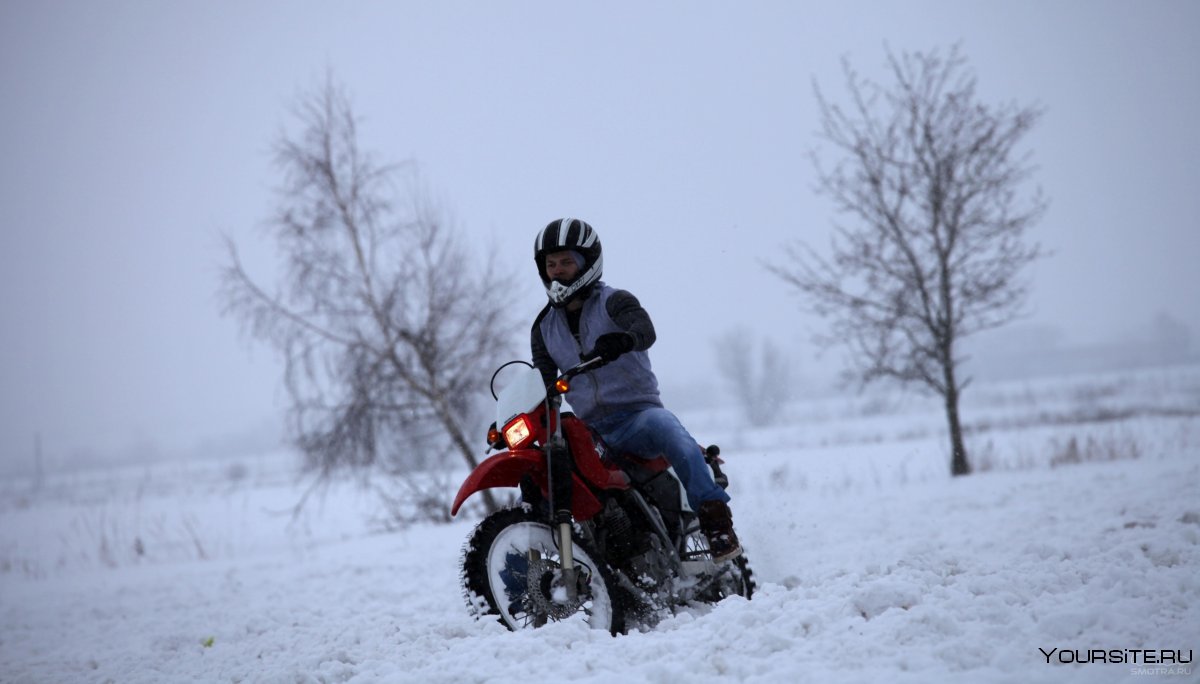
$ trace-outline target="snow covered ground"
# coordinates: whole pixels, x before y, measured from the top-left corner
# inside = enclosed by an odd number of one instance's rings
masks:
[[[684,610],[648,631],[615,638],[568,623],[517,635],[467,616],[458,582],[458,557],[473,520],[381,532],[377,497],[351,485],[334,487],[293,522],[287,512],[303,490],[279,454],[252,460],[149,465],[90,473],[48,474],[39,487],[21,478],[0,482],[0,682],[505,682],[525,680],[622,682],[1055,682],[1200,681],[1195,664],[1144,663],[1147,648],[1160,660],[1175,653],[1190,659],[1200,647],[1200,366],[971,387],[963,405],[977,475],[952,480],[938,402],[897,395],[792,402],[776,427],[749,429],[732,410],[695,411],[681,416],[700,440],[721,443],[732,482],[734,515],[760,585],[755,598]],[[1094,649],[1139,662],[1063,664]]]

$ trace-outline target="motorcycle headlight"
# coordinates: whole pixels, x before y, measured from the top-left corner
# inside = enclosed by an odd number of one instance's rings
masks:
[[[505,426],[503,432],[505,440],[511,449],[519,449],[524,447],[533,441],[533,427],[528,415],[524,414],[520,414],[508,422]]]

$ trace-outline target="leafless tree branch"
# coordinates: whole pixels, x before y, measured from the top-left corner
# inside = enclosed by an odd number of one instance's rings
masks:
[[[323,481],[341,469],[377,470],[401,477],[413,471],[447,467],[446,454],[456,454],[467,467],[476,466],[483,440],[471,438],[480,418],[476,400],[484,395],[490,371],[507,355],[515,330],[501,299],[513,284],[491,258],[480,259],[462,244],[457,229],[429,199],[412,165],[381,164],[359,146],[356,119],[347,95],[330,76],[322,86],[300,98],[293,112],[301,126],[295,135],[281,134],[274,147],[274,160],[283,180],[271,231],[284,268],[277,288],[271,291],[249,275],[232,240],[227,239],[228,262],[223,271],[221,292],[225,312],[240,319],[252,336],[273,346],[285,360],[284,385],[290,399],[289,428],[308,465]],[[428,511],[432,494],[416,484],[439,480],[424,476],[400,489],[423,501],[417,510]]]
[[[817,340],[827,345],[838,341],[851,348],[855,374],[865,382],[887,379],[924,386],[944,397],[951,434],[954,475],[970,472],[958,421],[958,398],[970,379],[961,377],[957,344],[962,337],[1009,322],[1019,315],[1029,287],[1021,277],[1024,267],[1043,255],[1039,246],[1026,241],[1026,232],[1044,214],[1047,204],[1039,189],[1030,195],[1020,193],[1034,171],[1027,156],[1017,156],[1016,147],[1037,122],[1042,110],[1010,104],[990,105],[979,101],[973,74],[956,46],[945,57],[936,52],[887,54],[891,85],[886,87],[861,77],[846,60],[842,63],[850,104],[832,103],[814,84],[821,120],[820,138],[838,153],[838,161],[829,168],[813,153],[819,188],[849,222],[835,227],[827,258],[802,241],[787,247],[785,260],[767,267],[802,295],[807,308],[831,321],[830,335]]]
[[[760,345],[756,345],[754,337],[744,329],[736,328],[727,331],[714,341],[714,348],[718,369],[727,386],[742,408],[746,420],[752,425],[759,427],[774,424],[779,417],[781,408],[792,395],[792,365],[786,354],[769,340],[763,339]]]

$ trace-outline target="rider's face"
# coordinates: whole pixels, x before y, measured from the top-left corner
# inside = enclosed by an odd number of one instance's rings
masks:
[[[545,257],[545,267],[547,276],[550,280],[568,283],[577,275],[579,268],[572,254],[568,251],[562,251],[549,254]]]

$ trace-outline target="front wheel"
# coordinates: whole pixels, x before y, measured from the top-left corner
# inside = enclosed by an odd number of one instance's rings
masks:
[[[560,553],[551,526],[522,507],[501,510],[488,516],[475,528],[466,545],[462,561],[462,578],[468,606],[477,616],[494,615],[511,630],[539,627],[550,621],[580,619],[596,629],[604,629],[615,634],[624,629],[624,613],[611,570],[604,564],[595,560],[598,556],[576,536],[573,545],[574,564],[578,571],[576,598],[572,601],[564,584]]]

